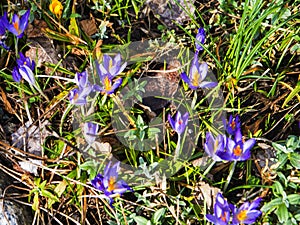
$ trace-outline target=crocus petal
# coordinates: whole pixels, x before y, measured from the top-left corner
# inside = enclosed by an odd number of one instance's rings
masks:
[[[24,32],[28,25],[30,13],[30,12],[29,8],[24,15],[20,18],[20,22],[19,26],[21,27],[19,27],[20,31]]]
[[[188,84],[190,83],[190,80],[185,72],[182,72],[181,75],[182,80]]]
[[[24,79],[31,85],[35,85],[35,80],[34,75],[32,71],[27,65],[24,65],[19,68],[19,72]]]
[[[253,139],[250,139],[245,142],[244,143],[243,148],[246,150],[251,150],[254,145],[255,145],[256,141],[256,140],[252,138]]]
[[[98,75],[101,81],[102,81],[107,73],[108,73],[105,68],[104,69],[101,63],[100,65],[98,61],[95,61],[96,69]]]
[[[257,219],[262,213],[261,211],[257,210],[252,210],[252,211],[247,213],[247,218],[242,222],[245,224],[250,224],[255,223],[255,222]]]
[[[111,90],[106,92],[107,94],[111,94],[114,93],[115,89],[117,89],[122,83],[122,78],[118,78],[120,79],[117,79],[113,85],[112,84]]]
[[[92,90],[95,91],[103,92],[104,90],[101,86],[97,85],[93,85]]]
[[[217,86],[218,84],[219,83],[215,82],[202,81],[199,86],[201,88],[213,88]]]
[[[83,73],[78,73],[78,71],[75,75],[75,82],[80,88],[84,88],[87,85],[88,81],[88,76],[86,71],[81,72]]]
[[[249,211],[250,210],[258,208],[261,202],[262,198],[258,198],[252,202],[249,207]]]
[[[184,123],[181,116],[181,113],[178,111],[176,115],[175,124],[175,129],[174,129],[177,133],[181,134],[183,132],[182,128],[182,124]]]
[[[208,66],[206,62],[201,63],[198,67],[199,73],[201,78],[201,82],[202,81],[206,78],[208,70]]]
[[[116,75],[120,74],[122,71],[123,73],[123,71],[126,67],[127,66],[127,62],[125,62],[119,69],[116,73]]]
[[[114,193],[117,193],[121,195],[122,194],[128,190],[132,190],[125,181],[121,180],[120,180],[115,184],[116,188],[114,191]]]
[[[196,51],[199,51],[203,50],[203,47],[199,45],[198,41],[199,42],[202,44],[204,44],[206,36],[205,30],[203,28],[199,28],[198,31],[197,36],[196,34],[196,39],[195,44],[196,42]]]
[[[237,117],[232,117],[234,116],[230,115],[227,126],[226,125],[226,129],[228,133],[228,134],[232,135],[236,135],[236,131],[240,130],[241,124],[240,125],[240,120],[238,115],[235,116]],[[237,141],[241,140],[242,136],[242,134],[237,134],[238,135],[239,135],[241,136],[236,136],[235,140]],[[241,133],[241,131],[239,132]]]
[[[173,130],[175,130],[175,119],[174,121],[170,114],[169,113],[168,118],[168,120]]]
[[[112,68],[113,62],[113,61],[111,57],[109,55],[105,54],[104,53],[103,58],[102,64],[106,71],[109,72],[110,68],[111,66]]]
[[[19,71],[17,67],[14,67],[12,73],[13,80],[16,82],[20,82],[22,78],[21,73],[20,75]]]
[[[244,152],[243,153],[238,159],[238,161],[244,161],[248,160],[251,156],[251,152],[250,149]]]
[[[113,177],[117,178],[118,176],[118,171],[120,162],[115,163],[111,168],[111,162],[109,162],[104,171],[104,177]]]
[[[215,140],[212,134],[210,133],[212,132],[207,132],[206,135],[206,141],[204,145],[204,149],[207,154],[211,157],[214,155],[214,146]]]
[[[110,74],[106,67],[101,64],[99,66],[99,74],[101,75],[100,78],[102,81],[105,76],[110,76],[110,78],[113,78]]]
[[[189,114],[187,113],[186,112],[180,120],[177,120],[176,125],[177,132],[180,136],[183,133],[187,125],[188,121]]]
[[[103,176],[100,174],[98,174],[91,182],[93,186],[97,189],[101,191],[104,191],[105,189],[103,185]]]

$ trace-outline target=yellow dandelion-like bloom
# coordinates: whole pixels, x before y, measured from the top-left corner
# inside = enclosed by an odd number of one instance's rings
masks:
[[[49,6],[49,10],[58,18],[60,18],[62,14],[63,7],[60,1],[56,0],[52,0],[51,4]]]

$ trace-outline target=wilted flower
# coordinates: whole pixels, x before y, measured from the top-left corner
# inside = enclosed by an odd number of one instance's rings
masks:
[[[3,21],[7,29],[8,30],[12,33],[18,38],[22,38],[24,34],[24,32],[28,25],[28,22],[30,14],[30,10],[27,10],[24,15],[20,17],[19,15],[15,14],[13,15],[11,23],[9,23],[7,17],[7,13],[5,12],[3,17]]]
[[[126,61],[122,66],[121,64],[122,60],[121,58],[121,54],[119,53],[112,59],[109,55],[105,54],[103,56],[103,60],[101,65],[97,66],[97,70],[98,74],[106,75],[108,74],[113,78],[121,73],[125,68],[127,64]]]
[[[195,43],[196,47],[196,55],[199,51],[203,50],[203,47],[199,45],[198,41],[199,42],[202,44],[204,44],[206,36],[205,30],[203,28],[199,28],[198,31],[197,36],[196,34],[196,39]]]
[[[192,90],[195,90],[199,88],[212,88],[216,86],[217,86],[217,82],[214,82],[204,81],[205,77],[206,78],[208,70],[208,67],[207,63],[203,62],[204,63],[199,64],[197,56],[197,54],[195,54],[189,73],[189,76],[184,72],[181,73],[181,76],[184,82],[186,82]]]
[[[261,201],[261,198],[259,198],[255,200],[250,204],[249,202],[246,202],[238,209],[234,206],[232,210],[233,212],[233,219],[232,223],[233,225],[244,224],[250,224],[254,223],[261,214],[261,211],[256,208],[258,208]]]
[[[25,57],[20,51],[19,55],[20,57],[21,58],[17,59],[17,66],[14,67],[12,72],[12,76],[13,78],[16,82],[20,82],[21,78],[23,78],[31,85],[35,85],[35,80],[34,76],[33,71],[35,68],[35,62],[33,61],[28,57]]]
[[[238,115],[235,116],[237,117],[233,117],[232,115],[230,115],[229,120],[226,126],[226,130],[228,134],[233,135],[239,130],[240,130],[241,126],[240,120]]]
[[[214,215],[209,214],[207,215],[206,216],[207,220],[214,224],[215,225],[226,225],[229,223],[230,217],[230,208],[228,203],[223,197],[221,193],[218,193],[216,198],[216,202],[214,205]]]
[[[60,1],[56,0],[52,0],[51,4],[49,6],[49,10],[58,18],[60,18],[62,13],[63,7]]]
[[[92,123],[93,122],[88,122],[84,124],[83,135],[84,133],[85,140],[86,140],[88,144],[92,145],[94,142],[95,141],[98,130],[98,124]]]
[[[226,139],[227,138],[220,134],[215,138],[211,132],[207,132],[206,135],[206,141],[204,147],[206,153],[215,161],[222,161],[222,160],[218,155],[219,153],[224,151],[225,150],[226,142],[225,144]]]
[[[179,134],[177,135],[181,135],[184,131],[188,123],[188,119],[189,115],[187,111],[182,117],[181,114],[178,110],[176,117],[174,121],[169,113],[168,118],[168,120],[170,124],[173,129],[174,130]]]
[[[226,150],[225,152],[221,152],[219,155],[222,159],[230,161],[244,161],[249,159],[251,155],[251,150],[254,145],[255,145],[256,141],[254,138],[250,139],[246,141],[243,138],[240,130],[237,130],[235,134],[234,135],[234,140],[230,139],[232,138],[227,138],[226,143]]]
[[[121,180],[117,180],[118,176],[119,162],[115,163],[111,168],[111,162],[109,162],[105,168],[104,171],[104,175],[100,174],[97,175],[91,182],[94,187],[99,190],[103,192],[110,200],[110,205],[113,201],[113,197],[119,196],[121,195],[128,190],[132,190],[125,181]]]

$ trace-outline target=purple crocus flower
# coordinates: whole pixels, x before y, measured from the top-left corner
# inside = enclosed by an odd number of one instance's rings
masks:
[[[6,28],[5,19],[3,15],[1,18],[0,16],[0,36],[3,36],[6,32]]]
[[[261,214],[261,211],[257,209],[259,206],[262,199],[260,198],[259,198],[255,200],[250,204],[249,202],[245,202],[238,210],[234,205],[232,212],[233,210],[233,219],[232,223],[233,225],[244,224],[253,224]]]
[[[204,29],[203,28],[199,28],[198,31],[197,36],[196,34],[196,39],[195,43],[196,47],[196,54],[198,54],[198,52],[203,50],[203,47],[199,45],[199,41],[202,44],[204,44],[206,38],[206,34]]]
[[[0,40],[0,47],[1,45],[4,49],[9,50],[9,48],[4,42],[6,39],[6,34],[5,36],[6,30],[6,25],[5,20],[3,15],[1,18],[0,16],[0,37],[1,35]]]
[[[103,59],[102,64],[101,64],[96,68],[100,71],[97,72],[100,74],[110,74],[110,75],[112,78],[118,75],[124,70],[127,65],[126,61],[122,66],[121,63],[122,61],[120,52],[112,59],[109,55],[105,54],[103,55]]]
[[[174,130],[179,134],[177,135],[181,135],[184,131],[188,123],[188,119],[189,115],[187,111],[183,116],[180,115],[182,114],[178,111],[176,115],[175,121],[174,118],[173,120],[170,114],[168,116],[168,120],[173,130]]]
[[[207,132],[206,135],[206,141],[204,145],[204,149],[207,154],[215,161],[222,161],[222,160],[218,155],[219,153],[224,151],[225,150],[226,142],[225,144],[226,139],[227,138],[220,134],[215,138],[211,132]]]
[[[115,77],[108,73],[103,73],[104,71],[100,69],[100,66],[97,61],[96,64],[97,71],[101,82],[101,85],[94,85],[94,89],[95,91],[99,91],[103,93],[110,94],[114,93],[114,92],[122,83],[122,78],[118,78],[113,84],[113,78]]]
[[[87,97],[93,89],[93,87],[88,81],[88,75],[86,71],[83,71],[85,72],[75,74],[75,82],[78,86],[78,88],[76,88],[70,91],[69,95],[69,99],[71,103],[72,104],[79,105],[83,105],[87,103]]]
[[[237,131],[241,129],[241,125],[239,117],[239,115],[236,115],[236,117],[234,117],[231,115],[230,114],[229,120],[226,126],[226,130],[229,135],[234,135]]]
[[[118,180],[118,171],[120,162],[115,163],[111,168],[111,162],[109,162],[105,168],[104,170],[104,174],[98,174],[91,182],[94,187],[99,190],[103,192],[110,200],[110,205],[113,201],[113,197],[119,196],[121,195],[128,190],[132,190],[125,181],[121,180]]]
[[[86,71],[84,71],[80,73],[78,71],[75,75],[75,82],[78,86],[78,87],[82,89],[89,85],[88,79],[88,75]]]
[[[30,10],[27,10],[24,15],[20,17],[19,15],[15,14],[13,15],[11,23],[9,23],[7,18],[7,14],[5,11],[4,18],[4,23],[7,29],[8,30],[12,33],[18,38],[22,38],[24,34],[24,32],[28,25],[28,22],[30,14]]]
[[[110,94],[114,93],[114,92],[122,83],[122,78],[118,78],[113,84],[113,78],[122,72],[125,68],[127,64],[126,61],[122,66],[121,63],[121,56],[122,55],[118,54],[112,59],[109,55],[105,54],[103,56],[103,60],[102,64],[99,64],[96,60],[96,69],[101,81],[101,86],[99,85],[94,85],[94,89],[95,91],[99,91],[103,93]]]
[[[89,95],[92,90],[92,85],[88,85],[83,88],[76,88],[70,91],[69,94],[69,99],[71,104],[80,105],[85,105],[87,103],[87,99],[86,99],[88,95]]]
[[[88,122],[84,124],[83,132],[85,139],[89,145],[92,145],[94,142],[95,141],[98,130],[98,124],[92,123],[93,122]]]
[[[189,76],[184,72],[181,73],[181,76],[184,82],[186,82],[192,90],[195,90],[199,88],[212,88],[216,86],[217,86],[217,82],[214,82],[204,81],[205,77],[206,78],[208,70],[208,66],[207,63],[203,62],[204,63],[199,64],[197,54],[195,54],[189,73]]]
[[[234,140],[230,138],[227,138],[226,142],[226,151],[219,154],[220,158],[230,161],[244,161],[249,159],[251,155],[251,150],[254,145],[255,145],[256,141],[254,138],[250,139],[246,141],[243,138],[240,130],[239,131],[238,129],[234,135]]]
[[[207,220],[214,224],[215,225],[225,225],[229,224],[230,218],[230,208],[228,203],[223,197],[221,193],[218,193],[216,198],[216,202],[214,205],[214,215],[209,214],[207,215],[206,216]]]
[[[19,54],[20,58],[16,60],[17,62],[17,66],[14,67],[12,72],[12,76],[13,78],[16,82],[20,82],[21,78],[24,78],[29,84],[34,86],[35,84],[35,80],[34,76],[33,71],[35,68],[35,62],[33,61],[28,57],[26,57],[20,52]]]

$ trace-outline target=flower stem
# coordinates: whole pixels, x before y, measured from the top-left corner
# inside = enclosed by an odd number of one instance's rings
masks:
[[[234,161],[231,167],[230,173],[229,174],[227,178],[227,180],[224,186],[224,190],[223,191],[225,192],[230,182],[234,172],[237,162],[238,161]]]
[[[18,42],[19,38],[15,37],[15,47],[16,57],[19,53],[18,52]]]
[[[217,162],[213,160],[211,163],[206,169],[202,175],[202,178],[199,180],[203,180],[203,179],[208,173],[215,164]]]
[[[122,103],[119,97],[114,94],[111,94],[111,97],[112,95],[114,101],[118,106],[121,110],[122,112],[126,117],[129,121],[130,124],[134,127],[136,127],[135,122],[127,112]]]
[[[174,160],[176,160],[178,158],[180,149],[181,149],[181,136],[182,135],[178,134],[178,139],[175,151]]]

